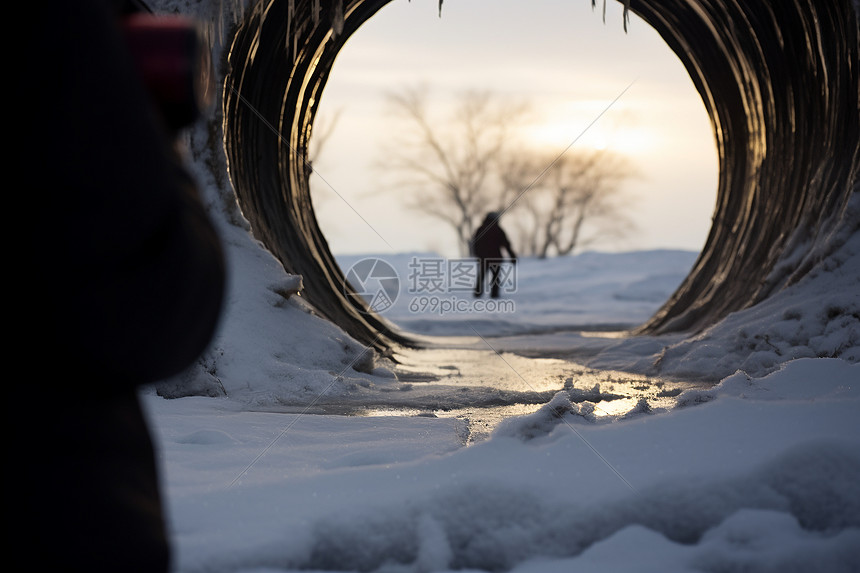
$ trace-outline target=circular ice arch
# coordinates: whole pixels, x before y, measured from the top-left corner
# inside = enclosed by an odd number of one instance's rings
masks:
[[[848,208],[851,195],[860,192],[860,121],[858,117],[858,15],[850,0],[640,0],[630,0],[628,7],[656,30],[684,65],[703,100],[712,125],[719,162],[717,200],[712,227],[699,258],[678,290],[637,332],[698,331],[732,312],[758,303],[808,271],[812,264],[846,237],[828,232],[854,214]],[[230,176],[241,207],[255,234],[291,273],[303,275],[306,297],[324,316],[367,345],[384,352],[396,344],[413,344],[409,336],[368,310],[365,300],[349,287],[318,226],[311,203],[307,157],[316,111],[334,61],[349,36],[391,0],[273,0],[252,3],[236,30],[228,55],[223,101],[225,146]],[[854,232],[860,232],[859,221],[846,221]],[[778,264],[789,257],[796,264]]]

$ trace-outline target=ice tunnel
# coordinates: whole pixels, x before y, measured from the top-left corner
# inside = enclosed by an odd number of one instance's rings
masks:
[[[655,29],[682,62],[700,94],[711,121],[719,160],[719,179],[712,227],[700,256],[685,281],[655,315],[637,330],[642,333],[697,332],[732,312],[760,302],[809,271],[816,259],[839,246],[831,231],[837,223],[859,233],[857,214],[848,208],[851,195],[860,192],[860,156],[858,6],[853,0],[631,0],[628,8]],[[364,302],[348,286],[318,226],[310,197],[307,152],[318,104],[338,53],[352,33],[391,0],[273,0],[252,3],[236,30],[229,53],[223,100],[225,147],[237,199],[256,236],[281,261],[288,272],[304,276],[305,296],[323,315],[362,342],[384,352],[396,344],[412,344],[408,334],[368,311]]]

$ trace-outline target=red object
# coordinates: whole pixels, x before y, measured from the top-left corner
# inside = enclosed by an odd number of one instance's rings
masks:
[[[124,17],[122,25],[131,54],[143,78],[145,84],[161,111],[170,128],[178,129],[187,126],[199,117],[211,104],[213,96],[213,73],[210,53],[196,22],[183,17],[138,13]]]

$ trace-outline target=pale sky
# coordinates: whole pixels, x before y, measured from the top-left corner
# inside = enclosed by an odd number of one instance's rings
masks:
[[[386,119],[385,92],[421,84],[429,86],[432,106],[445,106],[464,89],[488,90],[517,99],[530,101],[535,114],[530,133],[533,140],[559,152],[596,145],[627,154],[641,175],[625,184],[637,230],[622,243],[594,245],[597,250],[611,251],[662,248],[700,250],[706,239],[714,209],[718,166],[713,135],[704,105],[679,60],[649,26],[632,14],[626,35],[623,31],[621,5],[610,0],[604,24],[601,1],[593,11],[590,0],[446,0],[439,18],[436,0],[393,0],[349,39],[336,62],[320,104],[320,124],[340,113],[334,132],[317,161],[311,183],[317,216],[333,254],[433,251],[448,256],[457,256],[455,233],[441,222],[405,208],[396,190],[379,191],[379,173],[373,168],[391,125]],[[624,91],[620,99],[586,129]]]

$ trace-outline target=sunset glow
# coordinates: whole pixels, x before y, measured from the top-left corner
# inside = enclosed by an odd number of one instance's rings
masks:
[[[513,129],[514,147],[537,148],[556,155],[581,150],[608,150],[628,157],[639,175],[627,185],[637,224],[636,248],[701,248],[706,239],[715,203],[718,167],[712,129],[701,98],[679,60],[653,29],[633,15],[626,33],[621,27],[621,6],[609,5],[605,23],[588,2],[532,1],[524,11],[522,1],[495,0],[491,11],[479,0],[446,3],[440,18],[437,0],[412,0],[389,3],[350,38],[333,69],[320,103],[320,119],[338,116],[339,121],[319,160],[313,163],[320,176],[311,180],[312,190],[326,196],[314,200],[317,217],[331,247],[337,253],[386,251],[396,243],[400,249],[456,253],[456,239],[420,213],[403,210],[403,189],[385,189],[385,171],[371,167],[385,162],[379,149],[399,135],[397,124],[386,106],[386,94],[407,87],[426,86],[427,104],[434,117],[444,118],[464,91],[483,91],[527,106],[529,112],[522,130]]]
[[[556,150],[560,152],[570,149],[585,148],[599,150],[609,150],[629,155],[641,155],[654,151],[662,142],[659,134],[644,128],[626,127],[606,128],[596,125],[586,129],[587,123],[581,122],[559,122],[531,126],[525,129],[527,141],[536,147],[549,151]]]

